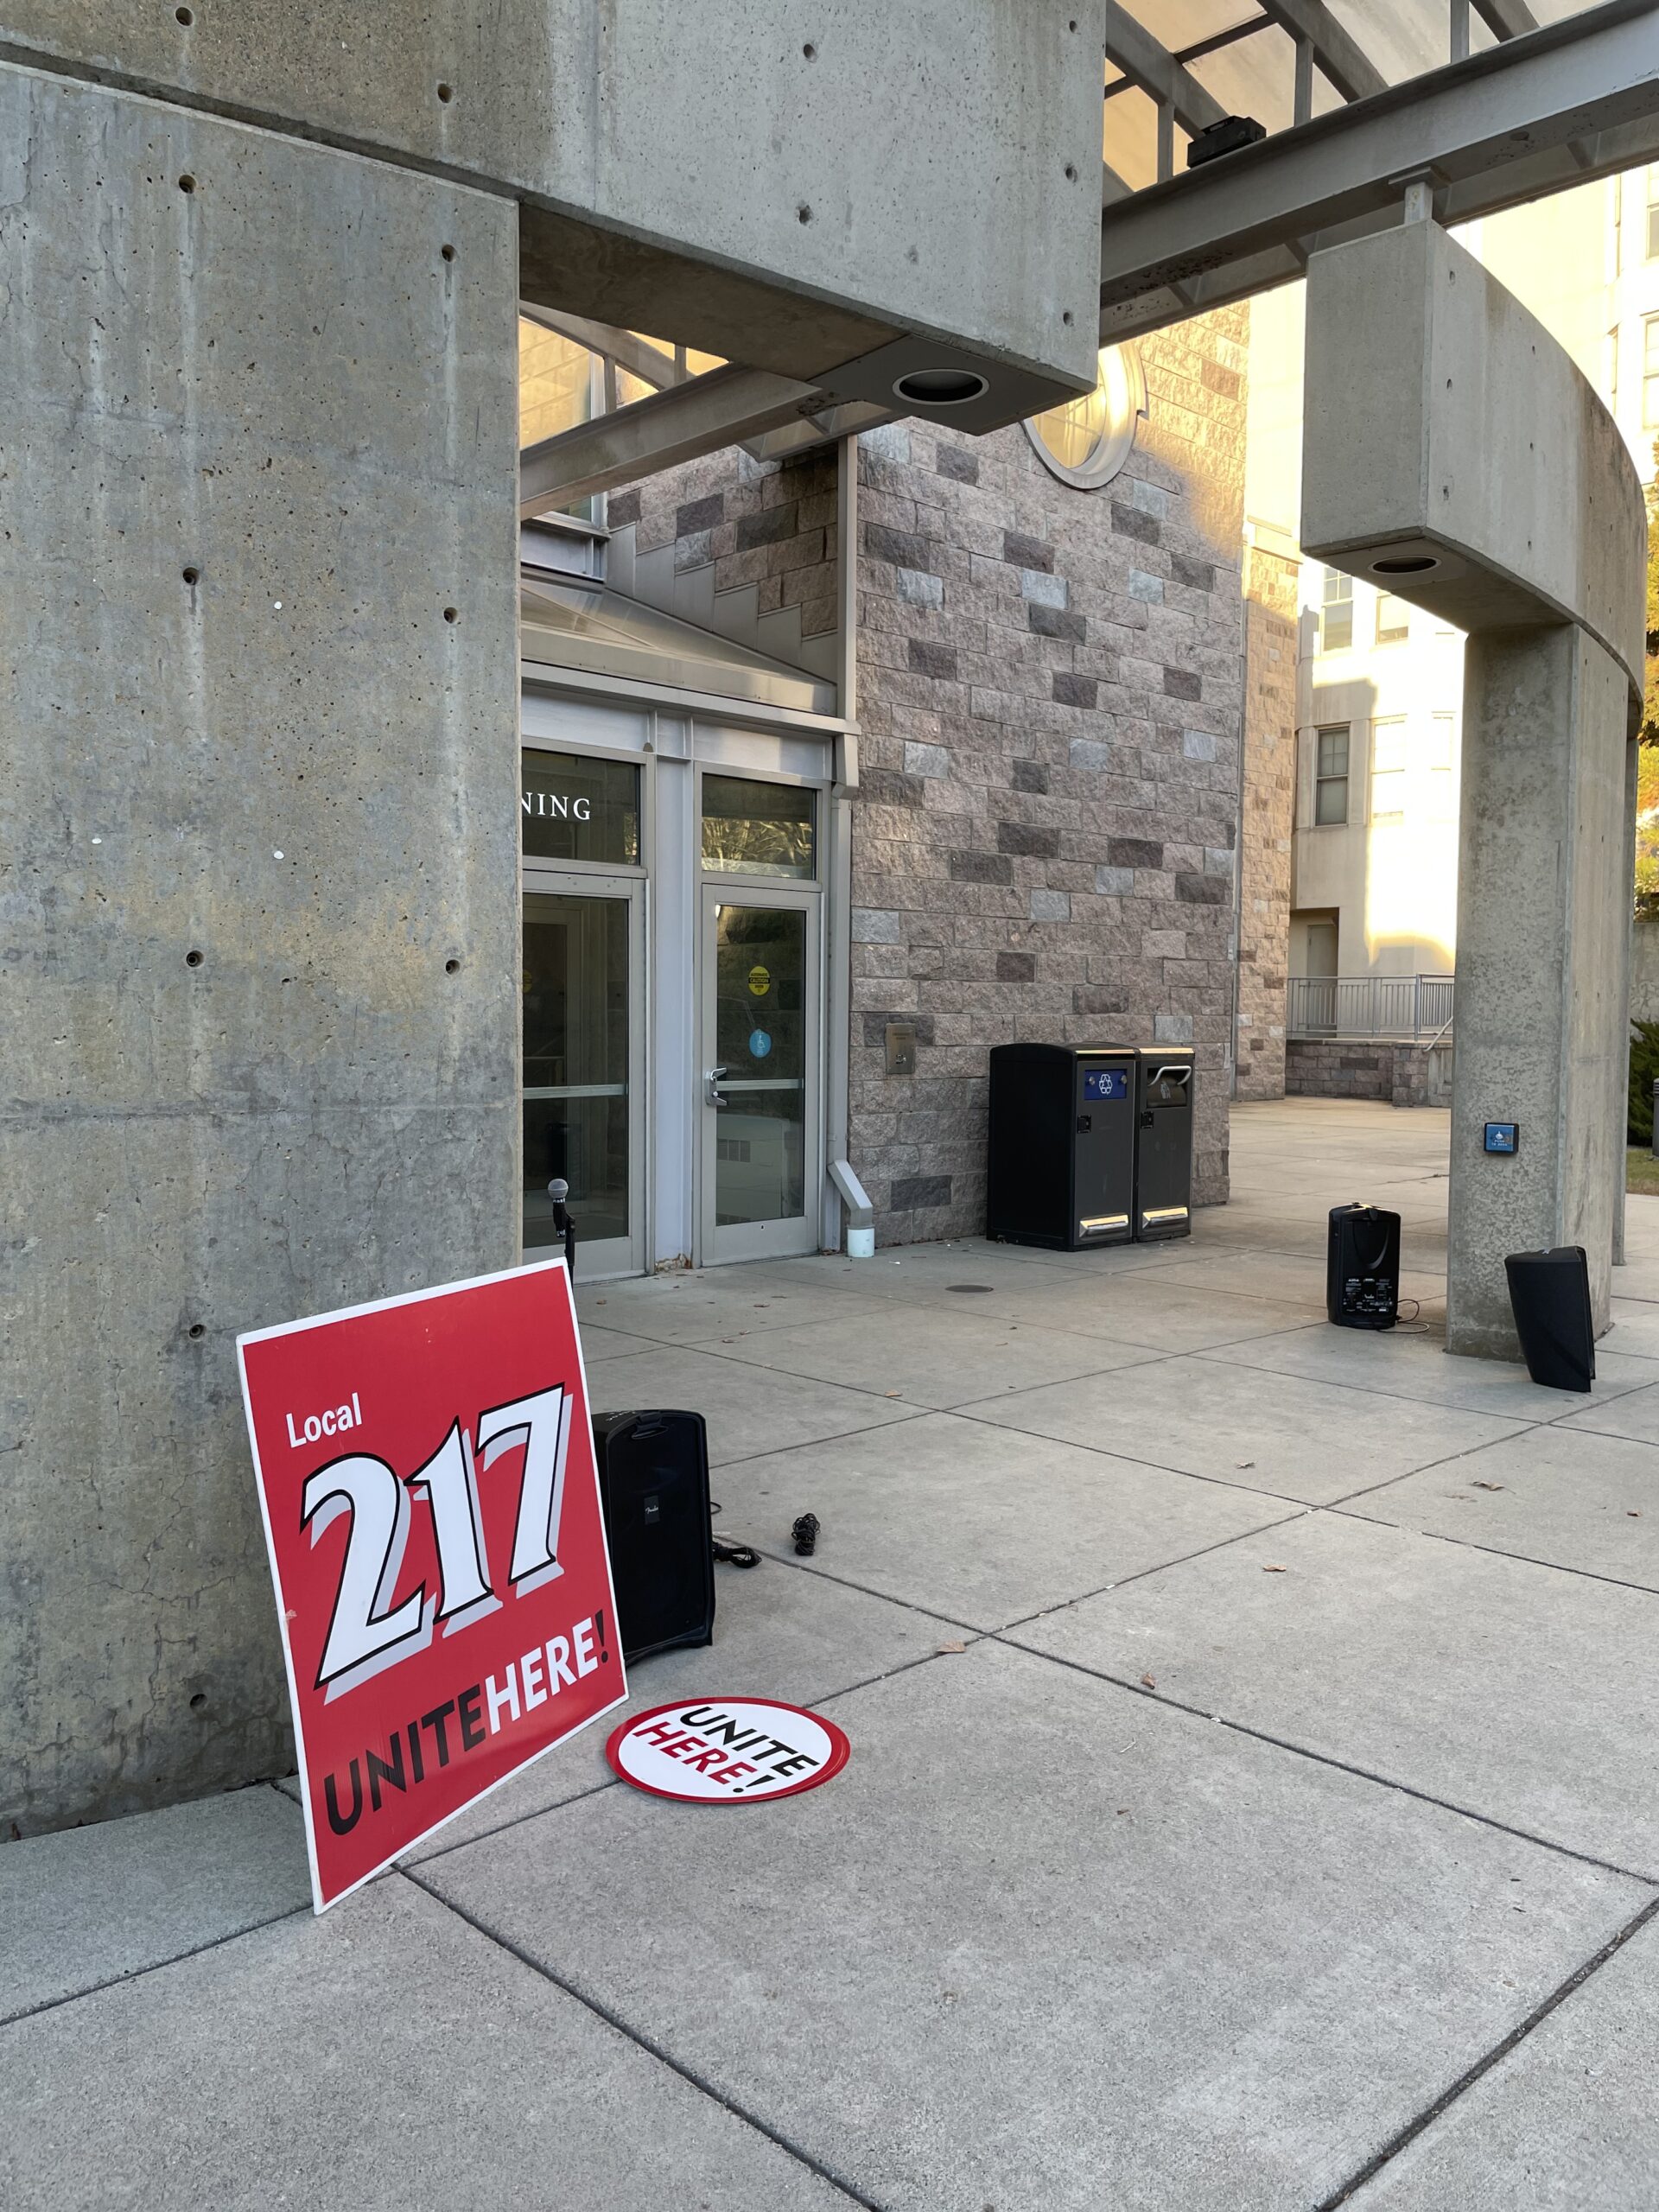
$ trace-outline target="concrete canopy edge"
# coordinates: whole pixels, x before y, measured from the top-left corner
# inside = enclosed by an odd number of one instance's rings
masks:
[[[1306,389],[1342,410],[1345,432],[1338,438],[1309,427],[1300,532],[1305,550],[1466,629],[1570,621],[1582,626],[1620,664],[1638,702],[1643,681],[1645,511],[1640,480],[1616,426],[1586,378],[1537,321],[1463,246],[1427,220],[1314,255],[1307,280]],[[1421,361],[1418,378],[1391,372],[1402,357]],[[1435,563],[1415,573],[1376,565],[1415,559]],[[1415,347],[1402,348],[1402,330],[1418,334]]]
[[[505,0],[482,22],[460,0],[399,0],[371,12],[342,0],[246,0],[235,10],[172,10],[132,0],[3,0],[0,56],[470,182],[521,203],[526,296],[807,380],[915,332],[998,368],[1016,370],[1005,421],[1093,385],[1096,334],[1102,0],[832,0],[787,27],[771,0],[718,0],[696,10],[643,0],[619,11],[595,0]]]

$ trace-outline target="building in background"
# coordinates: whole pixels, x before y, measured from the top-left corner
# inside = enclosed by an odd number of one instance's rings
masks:
[[[1245,526],[1247,675],[1237,1054],[1239,1096],[1269,1096],[1289,1091],[1385,1097],[1405,1105],[1448,1100],[1456,940],[1461,633],[1387,594],[1300,557],[1297,543],[1301,416],[1301,288],[1298,285],[1252,302]],[[1475,223],[1459,236],[1561,343],[1614,415],[1644,481],[1651,483],[1659,426],[1659,164]]]
[[[869,1197],[882,1243],[982,1232],[988,1052],[1018,1038],[1192,1044],[1198,1059],[1195,1199],[1224,1198],[1233,1001],[1241,659],[1239,592],[1247,309],[1233,308],[1103,355],[1092,395],[981,439],[915,421],[874,427],[856,440],[760,439],[709,454],[524,526],[522,651],[525,1249],[552,1238],[546,1183],[565,1178],[589,1274],[814,1250],[835,1232],[832,1170],[841,1161]],[[634,333],[587,334],[599,351],[528,316],[522,325],[521,433],[526,446],[683,372],[671,349]]]

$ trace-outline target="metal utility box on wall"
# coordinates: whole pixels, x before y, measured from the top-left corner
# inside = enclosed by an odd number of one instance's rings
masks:
[[[1190,1235],[1195,1070],[1192,1047],[1136,1047],[1138,1068],[1134,1228],[1135,1239],[1148,1241]]]
[[[989,1056],[989,1124],[988,1160],[987,1234],[992,1238],[1069,1250],[1128,1241],[1133,1234],[1137,1074],[1135,1049],[1024,1043],[994,1047]]]

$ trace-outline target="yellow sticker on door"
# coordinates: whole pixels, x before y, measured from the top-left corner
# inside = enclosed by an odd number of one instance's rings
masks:
[[[771,977],[769,969],[764,965],[757,964],[750,969],[747,981],[749,992],[757,998],[766,995],[771,987]]]

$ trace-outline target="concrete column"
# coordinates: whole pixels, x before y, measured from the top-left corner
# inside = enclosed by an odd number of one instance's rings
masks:
[[[232,1351],[239,1330],[514,1262],[518,1243],[515,219],[511,204],[429,177],[98,87],[0,68],[0,213],[10,298],[0,324],[0,575],[10,696],[0,728],[0,912],[3,912],[3,1245],[0,1249],[0,1835],[120,1812],[283,1770],[291,1760],[284,1683]]]
[[[1448,1349],[1507,1359],[1518,1357],[1503,1264],[1505,1253],[1566,1243],[1586,1247],[1597,1331],[1608,1325],[1617,1171],[1622,1162],[1625,957],[1629,898],[1624,878],[1627,677],[1615,659],[1576,625],[1474,631],[1465,650],[1458,931],[1458,995],[1449,1228]],[[1511,1157],[1484,1153],[1484,1124],[1498,1119],[1520,1123],[1520,1149]]]
[[[1302,540],[1307,552],[1395,592],[1466,631],[1447,1332],[1450,1351],[1509,1358],[1518,1353],[1503,1262],[1508,1252],[1570,1243],[1586,1249],[1597,1330],[1607,1326],[1624,1141],[1630,880],[1628,750],[1643,692],[1645,515],[1641,487],[1615,423],[1559,345],[1472,257],[1423,216],[1427,196],[1415,194],[1401,229],[1313,257],[1308,280]],[[1487,1121],[1521,1125],[1514,1156],[1484,1152]]]

